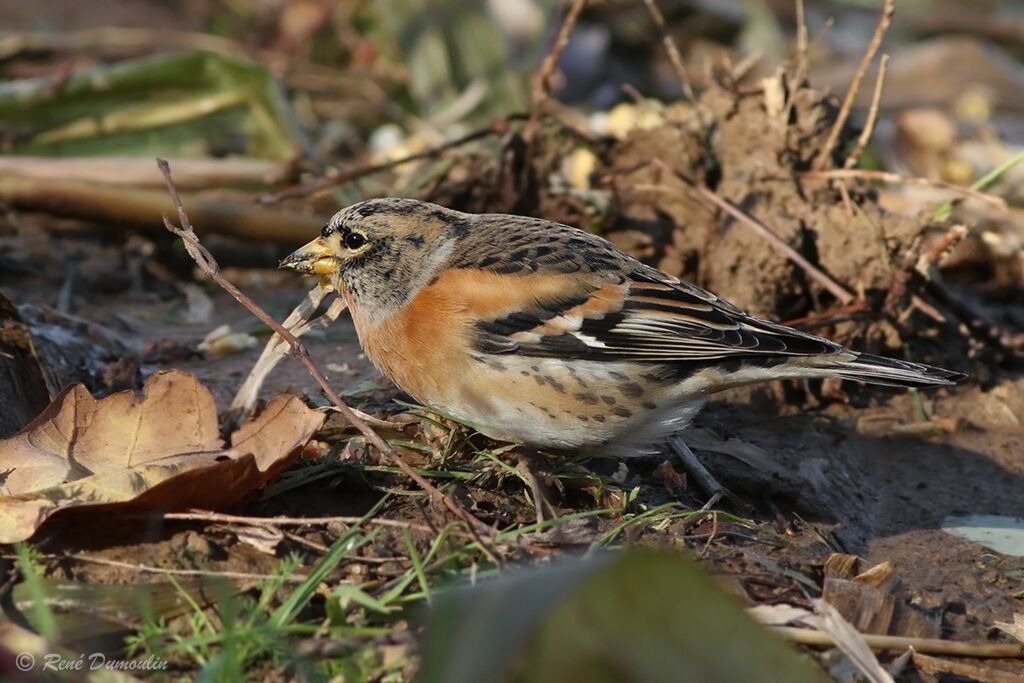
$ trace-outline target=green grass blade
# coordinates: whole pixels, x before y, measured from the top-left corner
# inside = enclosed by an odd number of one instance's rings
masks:
[[[974,191],[983,191],[999,180],[1002,176],[1024,160],[1024,149],[1022,151],[1011,157],[971,185],[970,189]],[[937,221],[941,221],[946,219],[952,214],[953,204],[951,201],[947,201],[938,207],[932,214],[932,220]]]
[[[375,531],[359,539],[363,525],[377,514],[389,496],[384,496],[365,515],[334,543],[328,552],[313,569],[307,579],[300,584],[295,590],[271,615],[267,625],[273,629],[281,629],[291,622],[299,612],[312,598],[320,584],[340,563],[348,554],[371,540],[375,535]]]
[[[47,597],[38,573],[37,568],[32,556],[34,551],[25,543],[19,543],[15,545],[19,566],[25,582],[28,593],[32,601],[32,609],[34,617],[34,626],[44,638],[51,642],[55,642],[58,638],[58,627],[56,619],[47,602]]]

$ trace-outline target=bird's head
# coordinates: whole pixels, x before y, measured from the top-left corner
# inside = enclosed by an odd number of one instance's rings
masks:
[[[371,318],[383,319],[390,312],[408,302],[442,270],[460,235],[466,231],[468,216],[437,205],[409,199],[381,198],[357,203],[336,213],[323,228],[320,235],[281,261],[279,266],[315,275],[339,289],[348,292],[353,303],[360,306]]]

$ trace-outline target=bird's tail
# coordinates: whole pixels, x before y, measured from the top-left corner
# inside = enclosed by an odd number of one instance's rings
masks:
[[[865,353],[858,353],[855,358],[841,362],[830,368],[830,374],[843,378],[873,384],[898,387],[923,387],[955,384],[967,377],[965,374],[928,365],[898,360]]]

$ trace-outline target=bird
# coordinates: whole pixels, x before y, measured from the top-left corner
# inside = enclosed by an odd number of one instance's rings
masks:
[[[686,427],[710,394],[733,387],[772,380],[833,377],[895,387],[926,387],[956,384],[967,375],[936,367],[849,350],[834,341],[750,315],[719,296],[637,260],[598,235],[550,220],[503,214],[471,214],[408,198],[377,198],[359,202],[336,213],[313,240],[282,260],[279,266],[315,276],[347,301],[362,350],[379,371],[422,405],[469,424],[487,436],[521,442],[525,446],[619,457],[648,454]]]

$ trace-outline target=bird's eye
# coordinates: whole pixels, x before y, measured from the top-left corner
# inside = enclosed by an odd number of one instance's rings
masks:
[[[366,241],[365,236],[357,232],[349,232],[344,239],[344,244],[347,249],[352,250],[356,250],[365,245]]]

